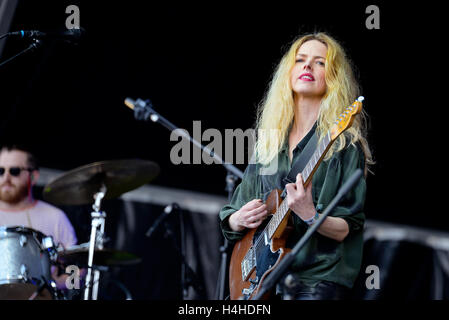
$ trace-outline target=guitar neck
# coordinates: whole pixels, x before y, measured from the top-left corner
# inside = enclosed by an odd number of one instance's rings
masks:
[[[304,182],[304,186],[307,186],[316,170],[324,157],[327,151],[333,142],[331,138],[331,133],[329,130],[328,132],[319,144],[317,148],[309,160],[307,164],[301,173]]]
[[[311,157],[301,173],[303,180],[303,185],[306,186],[310,183],[314,173],[323,159],[327,151],[330,147],[333,141],[331,137],[331,133],[329,130],[328,132],[318,145],[315,151]],[[290,211],[286,199],[284,199],[280,205],[271,219],[267,226],[268,236],[271,240],[277,229],[286,216]]]

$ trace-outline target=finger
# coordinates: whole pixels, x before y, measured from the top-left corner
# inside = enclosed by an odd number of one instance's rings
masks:
[[[304,192],[304,188],[302,176],[300,173],[297,175],[296,184],[295,182],[296,188],[297,190],[303,192]]]
[[[244,223],[247,227],[250,224],[254,223],[257,221],[262,220],[266,217],[268,213],[267,210],[263,210],[263,211],[256,213],[258,214],[250,213],[244,217]]]
[[[294,183],[289,183],[285,185],[285,187],[288,195],[289,194],[293,194],[296,190],[296,184]]]
[[[311,193],[312,189],[312,181],[310,181],[308,185],[307,185],[305,190],[307,194],[308,193]]]
[[[262,205],[263,203],[261,199],[255,199],[251,201],[246,204],[245,205],[244,207],[249,210],[256,208]]]
[[[263,211],[253,216],[253,221],[262,220],[263,220],[268,216],[268,212],[267,210],[263,210]]]
[[[248,226],[246,227],[251,228],[256,228],[260,226],[263,220],[258,220],[258,221],[248,224]]]
[[[268,216],[268,208],[266,204],[263,204],[262,206],[249,212],[249,214],[252,218],[252,219],[256,218],[259,219],[265,217],[267,214]]]
[[[296,184],[300,183],[303,184],[303,181],[301,173],[298,173],[296,177],[296,182],[295,182]]]
[[[254,215],[253,216],[258,214],[262,212],[267,210],[267,206],[266,204],[262,204],[260,207],[253,209],[249,212],[250,215]]]

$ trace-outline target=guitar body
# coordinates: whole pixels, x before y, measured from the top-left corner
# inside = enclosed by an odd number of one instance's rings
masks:
[[[266,241],[262,241],[258,246],[257,252],[253,257],[255,267],[250,268],[246,273],[243,269],[243,264],[248,252],[254,249],[255,241],[259,236],[263,230],[265,224],[263,224],[257,229],[250,229],[243,238],[234,245],[233,251],[231,257],[229,274],[230,294],[230,300],[246,299],[250,299],[257,293],[258,289],[266,277],[277,265],[290,249],[285,248],[286,241],[291,228],[288,224],[288,215],[285,220],[283,228],[279,228],[273,238]],[[266,203],[269,214],[276,212],[277,208],[282,201],[280,197],[281,190],[273,190],[268,197]],[[271,294],[267,294],[263,299],[268,299]]]

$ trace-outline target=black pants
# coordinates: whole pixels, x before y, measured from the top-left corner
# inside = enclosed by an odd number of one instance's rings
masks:
[[[292,277],[288,282],[288,286],[283,280],[279,286],[278,284],[277,292],[282,300],[342,300],[348,297],[349,289],[345,287],[332,282],[326,281],[322,281],[314,287],[307,286],[300,281]]]

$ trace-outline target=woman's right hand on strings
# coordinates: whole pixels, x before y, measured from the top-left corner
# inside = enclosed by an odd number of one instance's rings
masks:
[[[229,224],[232,230],[237,231],[241,231],[247,228],[257,228],[263,221],[267,217],[268,213],[266,204],[263,203],[261,199],[255,199],[245,204],[240,210],[239,210],[232,214],[229,219]]]

